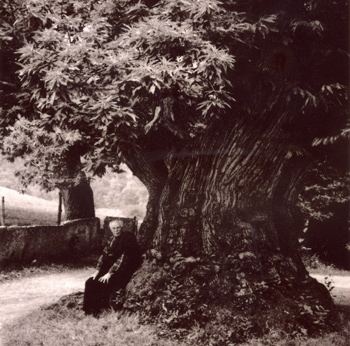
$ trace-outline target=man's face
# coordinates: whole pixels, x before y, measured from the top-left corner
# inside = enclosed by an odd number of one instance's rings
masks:
[[[110,224],[110,228],[114,236],[119,236],[121,234],[122,224],[123,223],[117,222],[113,222],[111,223]]]

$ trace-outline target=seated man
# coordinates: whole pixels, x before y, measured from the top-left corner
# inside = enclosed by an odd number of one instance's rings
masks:
[[[133,233],[123,230],[123,221],[111,221],[109,225],[113,235],[108,243],[98,261],[96,272],[86,281],[85,286],[83,309],[86,314],[92,314],[96,316],[104,309],[107,309],[110,305],[110,298],[111,294],[121,288],[125,288],[135,271],[141,263],[141,252]]]

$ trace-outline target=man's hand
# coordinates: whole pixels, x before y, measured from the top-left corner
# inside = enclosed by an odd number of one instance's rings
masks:
[[[95,280],[96,276],[97,278],[98,272],[97,270],[96,272],[91,275],[90,277],[94,280]]]
[[[109,280],[111,276],[111,275],[109,272],[107,273],[98,280],[103,283],[108,283]]]

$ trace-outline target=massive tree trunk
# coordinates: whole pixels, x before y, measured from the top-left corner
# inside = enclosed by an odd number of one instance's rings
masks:
[[[153,137],[153,140],[144,139],[141,149],[124,153],[124,159],[134,175],[140,179],[147,189],[149,197],[146,209],[146,214],[142,224],[138,232],[138,241],[142,249],[146,250],[152,247],[154,234],[157,227],[158,221],[159,204],[161,195],[166,183],[168,175],[168,169],[165,162],[169,147],[169,139],[163,131],[158,131],[157,135]]]
[[[288,122],[288,113],[268,119],[257,119],[256,124],[248,123],[243,115],[232,116],[207,130],[200,139],[174,149],[166,161],[169,173],[161,193],[159,200],[154,197],[159,195],[160,188],[150,201],[154,207],[151,212],[153,222],[156,209],[158,216],[156,229],[146,231],[149,237],[153,233],[152,249],[147,252],[147,258],[129,285],[125,307],[143,312],[145,318],[151,321],[158,320],[170,327],[189,328],[198,323],[227,342],[236,342],[254,334],[263,334],[274,328],[290,332],[311,333],[332,327],[332,301],[327,290],[308,275],[300,256],[293,221],[293,210],[298,192],[298,186],[309,163],[309,158],[300,155],[284,129]]]

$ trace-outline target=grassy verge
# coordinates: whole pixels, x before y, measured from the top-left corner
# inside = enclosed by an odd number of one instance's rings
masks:
[[[19,346],[39,345],[48,346],[65,346],[69,345],[76,346],[133,346],[137,345],[148,346],[204,346],[203,340],[198,342],[205,329],[197,328],[193,329],[187,336],[180,341],[172,338],[158,329],[156,325],[141,325],[137,316],[133,315],[122,315],[118,313],[105,313],[98,319],[85,315],[80,309],[63,307],[64,304],[57,304],[47,308],[37,311],[10,324],[3,326],[1,336],[1,345],[6,346],[14,345]],[[278,346],[286,345],[291,346],[348,346],[350,339],[350,310],[343,314],[341,318],[341,331],[311,339],[298,335],[291,337],[286,335],[282,332],[272,331],[263,338],[250,340],[241,346],[259,346],[263,345]],[[177,335],[181,335],[181,329]]]
[[[85,316],[81,310],[70,310],[57,312],[54,308],[33,313],[26,317],[18,320],[14,324],[3,326],[2,335],[2,346],[13,345],[20,346],[24,345],[71,346],[97,346],[108,345],[129,346],[133,345],[152,346],[160,345],[169,346],[181,346],[182,344],[176,341],[161,339],[155,332],[155,326],[143,326],[139,324],[137,316],[121,316],[115,313],[106,313],[98,319],[89,316]]]

